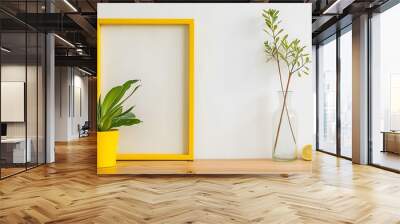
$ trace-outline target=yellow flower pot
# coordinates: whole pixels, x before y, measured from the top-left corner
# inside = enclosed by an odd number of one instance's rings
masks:
[[[107,167],[112,167],[116,165],[116,157],[118,144],[119,134],[118,130],[110,130],[112,131],[97,132],[97,166],[98,168]]]

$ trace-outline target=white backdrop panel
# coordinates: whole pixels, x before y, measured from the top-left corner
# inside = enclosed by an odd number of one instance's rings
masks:
[[[120,145],[119,152],[124,153],[175,153],[182,154],[186,150],[187,130],[187,66],[187,46],[188,42],[187,27],[182,25],[165,26],[161,25],[126,25],[116,26],[103,25],[102,30],[102,56],[104,65],[102,71],[102,89],[108,89],[129,79],[140,79],[143,85],[127,104],[136,105],[134,111],[143,122],[138,126],[126,127],[121,129],[120,136]]]
[[[195,22],[195,142],[194,152],[196,159],[225,158],[271,158],[272,144],[272,113],[277,108],[279,84],[276,65],[266,62],[263,46],[266,36],[264,32],[264,22],[261,15],[263,9],[272,8],[280,10],[282,25],[291,37],[300,39],[311,54],[311,4],[273,4],[261,3],[241,4],[235,3],[213,4],[109,4],[98,4],[98,18],[193,18]],[[148,46],[154,43],[155,35],[132,33],[135,29],[119,30],[126,33],[108,33],[103,27],[103,43],[107,43],[107,35],[118,40],[103,48],[102,77],[102,93],[114,85],[130,78],[142,78],[144,87],[132,100],[137,106],[137,113],[147,122],[154,124],[151,131],[142,126],[121,129],[121,144],[123,152],[135,152],[144,141],[152,143],[142,149],[152,153],[165,148],[176,149],[187,137],[180,134],[185,118],[171,115],[175,114],[182,115],[182,105],[159,99],[155,96],[172,95],[183,98],[182,77],[175,74],[182,74],[171,70],[172,76],[160,71],[154,77],[146,73],[154,67],[162,65],[168,68],[177,62],[176,58],[183,57],[180,47],[185,38],[176,36],[177,46],[161,45],[164,56],[168,55],[168,61],[164,61],[166,57],[145,57],[149,52]],[[314,124],[313,119],[314,115],[312,75],[300,79],[296,77],[293,83],[293,106],[298,116],[298,145],[313,143]],[[163,120],[171,117],[158,117],[163,113],[155,114],[155,110],[162,110],[174,119],[167,129]],[[161,34],[159,42],[169,38],[168,34]],[[139,39],[134,35],[146,35]],[[131,44],[138,40],[142,44]],[[158,106],[162,102],[167,102],[162,106]],[[153,77],[146,81],[145,77]],[[163,133],[157,135],[153,131]]]

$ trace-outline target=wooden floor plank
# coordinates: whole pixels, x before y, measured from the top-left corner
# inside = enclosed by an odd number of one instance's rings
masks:
[[[96,169],[99,175],[131,175],[154,174],[167,174],[171,175],[176,174],[182,175],[183,174],[262,174],[290,174],[311,172],[312,163],[308,161],[299,160],[284,162],[279,162],[268,159],[241,159],[227,160],[218,159],[214,160],[177,161],[117,161],[116,167],[100,168]]]
[[[312,173],[294,174],[284,178],[280,175],[187,175],[181,176],[173,175],[127,176],[98,176],[96,166],[96,142],[94,136],[65,144],[56,144],[56,163],[42,166],[0,181],[0,224],[21,223],[173,223],[306,223],[381,223],[388,224],[400,222],[400,175],[368,166],[355,165],[348,161],[321,153],[316,154]]]

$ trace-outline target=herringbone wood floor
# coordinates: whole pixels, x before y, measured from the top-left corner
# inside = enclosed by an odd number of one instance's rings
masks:
[[[256,176],[143,176],[97,177],[96,172],[96,143],[94,138],[87,138],[80,141],[57,145],[57,163],[40,167],[10,178],[0,181],[0,223],[158,223],[301,223],[400,223],[400,175],[371,167],[353,165],[348,161],[319,153],[314,162],[314,174],[283,176],[278,175]]]

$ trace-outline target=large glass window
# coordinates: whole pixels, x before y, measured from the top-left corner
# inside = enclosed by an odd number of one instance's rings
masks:
[[[336,70],[336,38],[334,37],[324,43],[319,45],[318,50],[318,114],[318,146],[320,150],[332,153],[336,153],[336,90],[336,79],[337,75]]]
[[[400,40],[400,33],[396,28],[400,19],[400,5],[396,5],[390,9],[379,14],[374,15],[371,20],[372,37],[371,62],[372,69],[370,82],[371,88],[371,95],[370,102],[371,106],[370,117],[371,123],[370,128],[372,144],[370,159],[373,164],[397,170],[400,170],[400,74],[399,59],[400,45],[396,43]]]
[[[26,76],[26,58],[27,54],[26,49],[26,32],[11,32],[7,33],[3,32],[1,35],[1,45],[2,49],[1,56],[1,104],[0,108],[1,112],[1,142],[0,146],[1,154],[1,176],[5,177],[26,170],[26,162],[30,162],[30,148],[26,149],[26,129],[25,106]]]
[[[45,68],[45,35],[39,31],[27,24],[10,16],[0,12],[0,45],[1,49],[0,66],[0,89],[1,95],[0,100],[1,104],[0,108],[1,132],[0,157],[0,178],[4,178],[37,166],[45,162]],[[13,7],[19,13],[36,13],[42,10],[40,1],[33,1],[29,2],[18,2],[17,7]],[[0,6],[7,5],[3,1]],[[7,4],[14,5],[13,1]]]
[[[340,144],[341,142],[340,150],[341,156],[352,158],[352,37],[351,26],[344,30],[340,37]]]
[[[318,148],[319,150],[347,158],[352,158],[352,28],[351,25],[341,30],[338,34],[331,37],[319,44],[317,60],[318,66],[318,140]]]

